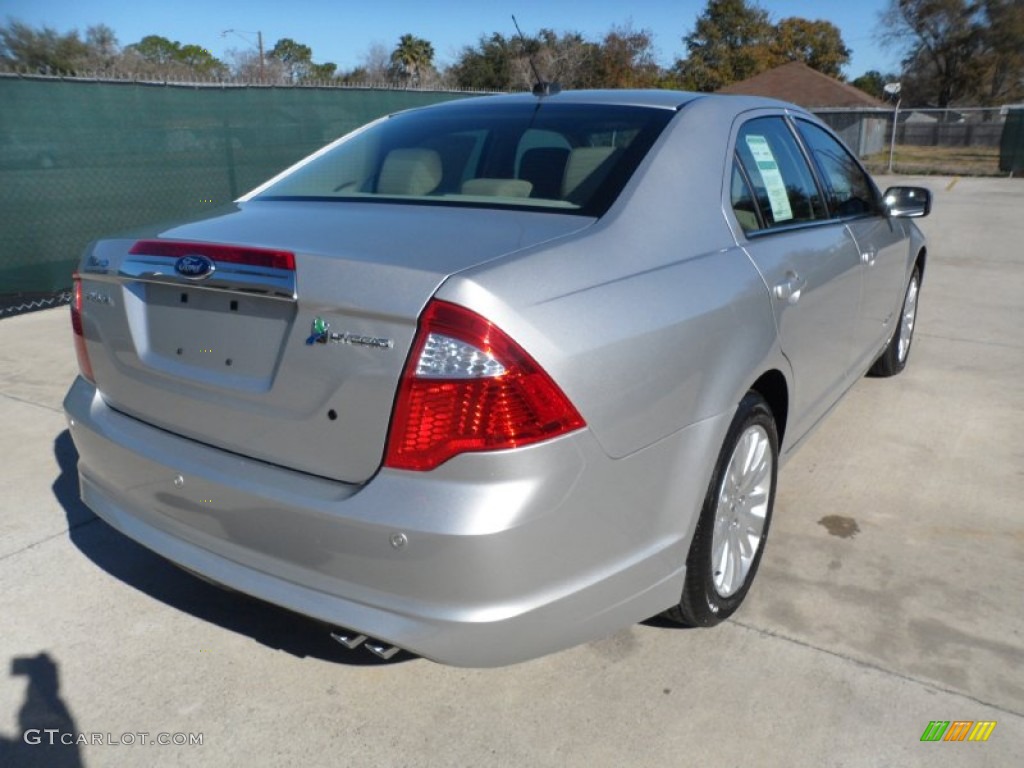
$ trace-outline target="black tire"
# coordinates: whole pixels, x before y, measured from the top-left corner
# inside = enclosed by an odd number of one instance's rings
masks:
[[[739,607],[745,597],[756,574],[769,530],[774,502],[778,468],[778,437],[774,417],[766,402],[758,393],[750,391],[744,396],[731,423],[713,473],[687,559],[686,579],[679,604],[665,612],[666,618],[687,626],[711,627],[731,616]],[[727,472],[740,443],[745,438],[757,441],[761,450],[770,456],[770,464],[764,482],[770,483],[766,493],[762,490],[756,497],[767,496],[767,505],[763,512],[763,524],[745,574],[722,594],[715,580],[723,575],[713,561],[716,520],[723,513],[722,522],[732,515],[730,530],[738,528],[737,503],[725,508]],[[748,528],[748,535],[756,535],[756,530]]]
[[[896,327],[892,336],[882,353],[869,370],[868,375],[875,377],[888,377],[896,375],[903,371],[908,361],[913,339],[913,333],[916,326],[917,304],[921,284],[920,269],[915,266],[905,293]],[[908,324],[908,303],[910,312]],[[905,346],[900,344],[905,341]]]

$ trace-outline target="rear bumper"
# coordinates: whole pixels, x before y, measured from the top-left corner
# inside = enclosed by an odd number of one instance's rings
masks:
[[[302,614],[374,637],[439,662],[463,666],[494,666],[518,662],[585,641],[657,613],[679,600],[689,542],[728,415],[704,421],[625,459],[610,460],[586,430],[513,452],[459,456],[430,473],[383,470],[363,486],[347,485],[247,459],[167,433],[110,409],[92,385],[79,377],[63,404],[78,452],[82,498],[104,521],[157,553],[216,582]]]

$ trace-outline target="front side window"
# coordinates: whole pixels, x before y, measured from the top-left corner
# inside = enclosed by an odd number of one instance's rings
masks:
[[[608,105],[554,104],[535,100],[501,104],[476,101],[411,111],[377,122],[302,165],[260,191],[255,199],[291,200],[302,199],[527,208],[597,216],[607,210],[675,111],[666,109]]]
[[[805,120],[797,120],[797,126],[827,185],[830,205],[835,214],[841,217],[856,216],[875,213],[878,209],[875,188],[870,179],[846,148],[830,134],[818,126]]]
[[[782,117],[766,117],[751,120],[744,124],[739,133],[735,150],[752,187],[758,207],[767,227],[794,225],[828,218],[828,213],[810,168],[794,136]]]

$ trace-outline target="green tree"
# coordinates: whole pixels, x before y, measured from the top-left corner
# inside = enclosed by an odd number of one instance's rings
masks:
[[[312,49],[308,46],[297,42],[290,38],[284,38],[279,40],[269,52],[268,57],[277,61],[283,65],[289,81],[293,83],[298,81],[307,76],[312,65]]]
[[[311,64],[307,75],[306,80],[317,82],[328,81],[334,79],[337,71],[337,65],[332,62],[326,62],[322,64]]]
[[[849,61],[851,51],[846,47],[839,29],[832,22],[795,17],[783,19],[776,25],[771,46],[774,56],[781,61],[801,61],[814,69],[837,79],[842,79],[842,69]]]
[[[459,87],[483,90],[527,90],[539,79],[548,82],[557,82],[565,89],[651,87],[660,83],[664,74],[655,61],[652,32],[645,30],[634,30],[628,25],[613,26],[600,42],[589,41],[577,32],[558,33],[550,29],[541,29],[537,35],[507,38],[499,32],[480,39],[476,47],[466,47],[448,72]]]
[[[76,30],[61,34],[48,27],[36,29],[17,21],[11,21],[0,28],[0,62],[17,68],[25,68],[42,72],[67,73],[126,71],[151,76],[185,78],[192,76],[212,77],[226,75],[226,67],[207,50],[197,45],[180,43],[159,35],[147,35],[136,43],[121,49],[113,29],[103,23],[88,27],[83,41]]]
[[[885,100],[887,96],[884,91],[885,84],[899,81],[899,75],[893,73],[883,74],[877,70],[871,70],[851,81],[852,85],[880,100]]]
[[[201,46],[189,43],[184,44],[159,35],[147,35],[138,42],[126,47],[120,59],[119,65],[127,69],[152,77],[187,79],[199,77],[205,78],[226,76],[228,72],[226,65]]]
[[[129,47],[146,61],[152,64],[161,65],[167,65],[177,61],[181,48],[181,44],[158,35],[148,35]]]
[[[653,34],[648,30],[635,31],[628,25],[624,27],[613,27],[604,38],[597,51],[598,86],[606,88],[644,88],[656,86],[660,78],[660,69],[656,63],[653,42]]]
[[[403,34],[391,55],[391,60],[395,73],[401,78],[413,84],[419,84],[425,72],[433,67],[434,49],[431,43],[423,38],[419,38],[411,34]]]
[[[510,89],[513,79],[513,63],[518,55],[515,45],[499,33],[494,33],[489,37],[481,37],[476,47],[464,47],[458,58],[451,68],[451,73],[458,87],[470,89],[502,91]]]
[[[779,63],[773,49],[774,29],[765,10],[744,0],[709,0],[705,10],[698,18],[693,32],[683,38],[687,51],[687,58],[677,62],[676,69],[686,88],[701,91],[714,91],[730,83],[748,78]]]
[[[206,77],[226,75],[226,66],[206,49],[194,44],[181,45],[175,59],[187,67],[190,73]]]
[[[825,74],[841,79],[843,66],[849,61],[850,51],[844,42],[838,28],[828,21],[810,20],[798,17],[786,18],[775,25],[771,23],[768,12],[747,0],[709,0],[705,10],[698,18],[694,31],[683,39],[687,49],[687,58],[676,62],[673,74],[683,87],[700,91],[714,91],[733,82],[743,80],[790,61],[800,61]]]
[[[0,62],[9,67],[45,73],[73,73],[79,69],[87,58],[89,51],[88,47],[80,38],[76,29],[62,35],[50,27],[35,28],[16,20],[9,20],[7,24],[0,27]]]

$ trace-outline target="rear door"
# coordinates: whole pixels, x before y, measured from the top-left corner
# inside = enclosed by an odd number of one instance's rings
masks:
[[[745,237],[744,247],[765,280],[770,293],[783,351],[794,372],[791,395],[791,434],[798,440],[843,393],[850,383],[848,372],[853,358],[860,299],[860,256],[853,239],[843,223],[830,217],[824,198],[799,143],[782,115],[756,117],[743,123],[737,132],[730,188],[732,209]]]

